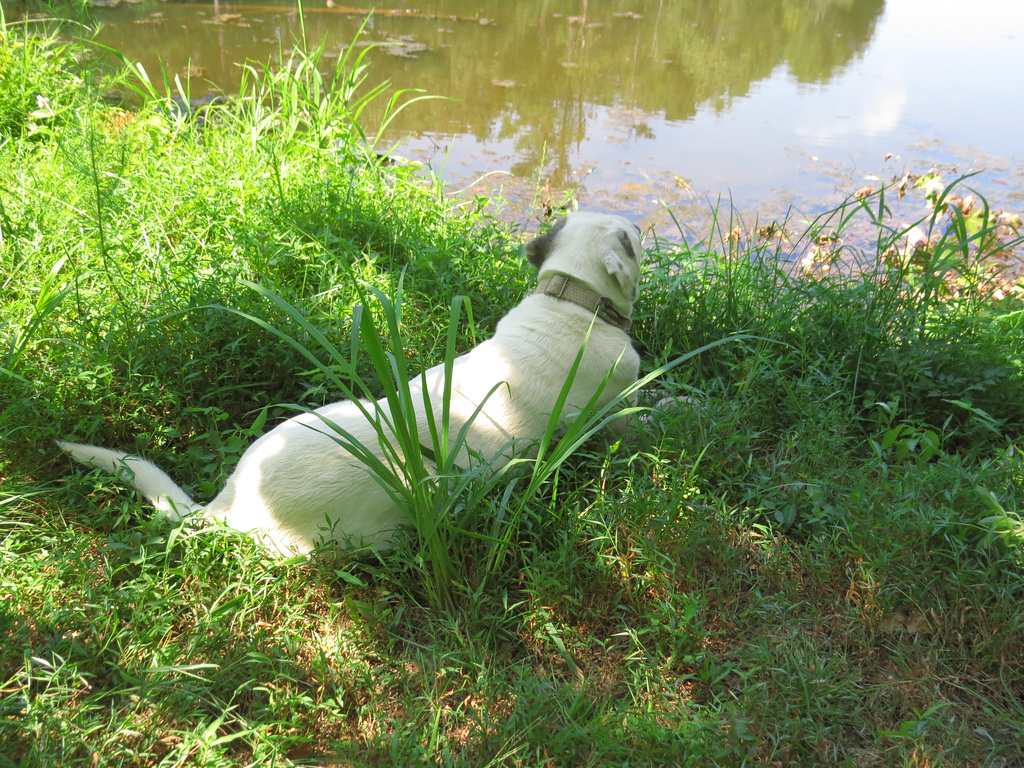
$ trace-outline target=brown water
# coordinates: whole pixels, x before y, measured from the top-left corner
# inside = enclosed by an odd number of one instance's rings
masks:
[[[936,165],[948,173],[982,171],[970,182],[997,207],[1020,211],[1024,194],[1024,143],[1019,126],[1024,112],[1020,74],[1024,69],[1024,3],[1020,0],[744,0],[422,0],[410,11],[405,3],[381,0],[363,35],[366,41],[392,43],[370,53],[372,78],[446,97],[413,105],[394,122],[387,140],[404,143],[397,152],[429,162],[455,187],[501,191],[522,209],[571,192],[585,206],[618,209],[644,222],[667,223],[669,210],[684,221],[705,214],[708,199],[729,199],[749,217],[776,217],[792,206],[808,217],[866,185],[877,187],[908,170],[921,174]],[[193,95],[235,88],[242,60],[265,60],[295,44],[301,30],[295,3],[272,1],[257,5],[141,1],[91,12],[103,25],[97,39],[141,62],[156,80],[161,67],[187,81]],[[305,6],[306,36],[335,56],[352,40],[369,11],[322,0]]]

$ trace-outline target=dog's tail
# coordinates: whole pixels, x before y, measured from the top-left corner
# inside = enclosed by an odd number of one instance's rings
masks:
[[[73,459],[88,466],[104,469],[131,483],[151,504],[175,522],[183,517],[203,510],[203,506],[196,503],[164,472],[151,462],[136,456],[95,446],[57,440],[57,445]]]

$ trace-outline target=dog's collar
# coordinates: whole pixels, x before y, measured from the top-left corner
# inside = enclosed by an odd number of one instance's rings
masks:
[[[616,309],[609,299],[600,295],[578,279],[561,273],[554,273],[541,280],[535,292],[572,303],[596,314],[602,320],[629,333],[632,326],[632,321]]]

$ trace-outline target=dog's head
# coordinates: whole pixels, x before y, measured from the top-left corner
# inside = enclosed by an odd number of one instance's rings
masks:
[[[570,275],[586,283],[594,290],[611,301],[619,312],[628,317],[639,294],[640,267],[644,256],[639,229],[627,219],[617,215],[582,212],[575,212],[561,219],[546,233],[525,245],[527,258],[539,271],[539,276],[542,280],[548,272],[556,272]]]

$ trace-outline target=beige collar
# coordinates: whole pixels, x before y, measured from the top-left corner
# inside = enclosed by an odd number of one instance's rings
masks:
[[[552,273],[540,282],[535,292],[570,302],[596,314],[602,320],[629,333],[632,326],[631,320],[616,309],[609,299],[598,294],[579,279],[560,273]]]

